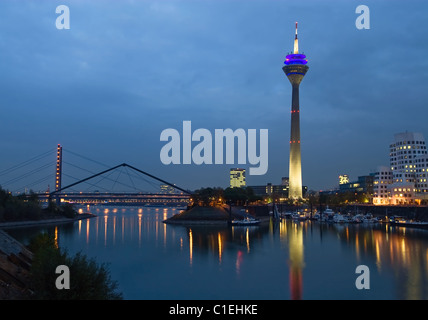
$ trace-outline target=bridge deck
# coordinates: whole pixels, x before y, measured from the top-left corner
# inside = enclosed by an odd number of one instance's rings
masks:
[[[179,204],[186,205],[189,203],[190,195],[186,194],[175,194],[141,193],[62,193],[53,195],[53,198],[60,199],[61,202],[86,203],[110,203],[143,204],[166,204],[175,205]],[[39,197],[40,201],[44,202],[48,201],[50,194],[40,194]]]

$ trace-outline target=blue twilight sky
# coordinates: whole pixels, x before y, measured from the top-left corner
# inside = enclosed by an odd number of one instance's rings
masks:
[[[264,176],[247,176],[247,185],[280,184],[282,176],[288,176],[291,87],[281,68],[286,55],[293,48],[294,22],[299,21],[299,48],[307,54],[310,68],[300,88],[303,183],[313,190],[328,189],[338,184],[338,174],[347,173],[352,180],[374,171],[378,165],[389,165],[388,146],[395,134],[406,130],[421,132],[427,136],[428,66],[428,2],[423,0],[402,1],[386,0],[289,1],[283,0],[219,0],[25,1],[1,0],[0,8],[0,171],[54,148],[60,143],[67,149],[112,166],[125,162],[189,189],[210,186],[228,187],[229,165],[162,165],[159,152],[165,143],[160,141],[161,130],[172,128],[181,131],[183,120],[192,120],[192,128],[221,129],[269,129],[269,170]],[[55,25],[57,5],[66,4],[70,10],[70,30],[58,30]],[[362,3],[370,8],[370,30],[358,30],[354,23],[359,15],[354,11]]]

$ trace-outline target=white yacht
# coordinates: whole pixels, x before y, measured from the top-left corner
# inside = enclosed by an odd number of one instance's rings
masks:
[[[354,223],[361,223],[363,220],[364,216],[360,214],[357,214],[353,216],[351,220]]]
[[[231,224],[236,226],[238,225],[243,226],[253,225],[256,225],[260,223],[260,220],[250,217],[245,217],[244,219],[237,220],[233,220],[232,219]]]
[[[346,218],[341,214],[334,214],[333,217],[333,222],[338,223],[343,223],[348,222]]]
[[[300,212],[296,212],[292,214],[292,219],[295,220],[303,221],[308,219],[308,218],[304,213]]]
[[[328,215],[334,215],[334,211],[327,206],[327,207],[323,212],[323,214]]]

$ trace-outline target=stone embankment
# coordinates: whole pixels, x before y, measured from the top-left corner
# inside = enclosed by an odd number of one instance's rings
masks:
[[[95,217],[95,215],[89,214],[80,214],[74,218],[63,218],[45,219],[34,221],[26,221],[6,222],[0,223],[0,300],[16,300],[31,299],[31,291],[28,286],[30,279],[30,271],[33,255],[26,247],[1,229],[25,227],[39,225],[43,225],[69,223],[79,220]]]
[[[230,219],[230,215],[224,208],[218,207],[202,207],[196,206],[173,216],[162,222],[173,224],[207,224],[226,225]]]
[[[33,255],[27,248],[3,231],[0,229],[0,300],[27,299],[31,296],[31,292],[28,287],[30,273],[30,269]]]

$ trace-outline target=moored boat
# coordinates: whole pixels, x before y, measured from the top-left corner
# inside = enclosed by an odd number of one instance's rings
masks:
[[[357,214],[353,216],[351,220],[354,223],[361,223],[363,221],[364,217],[364,216],[360,214]]]
[[[332,219],[334,223],[343,223],[348,222],[348,219],[346,218],[341,214],[337,214],[339,213],[333,215],[333,219]]]
[[[284,212],[280,214],[281,218],[283,218],[287,219],[292,217],[293,213],[294,212]]]
[[[324,210],[323,214],[326,215],[334,215],[334,211],[328,207]]]
[[[315,213],[311,219],[317,221],[319,221],[321,219],[321,215],[319,213]]]
[[[375,217],[373,217],[373,215],[369,213],[367,213],[364,217],[363,215],[362,222],[365,223],[375,223],[379,222],[379,219]]]
[[[405,219],[405,218],[400,216],[390,217],[389,222],[393,225],[400,226],[419,227],[424,228],[428,228],[428,222],[426,221],[418,221]]]
[[[303,221],[308,219],[308,217],[303,213],[300,212],[296,212],[291,215],[293,216],[291,216],[293,220]]]
[[[234,226],[243,226],[256,225],[260,223],[260,221],[261,220],[250,217],[246,217],[243,219],[235,219],[231,221],[231,224]]]

